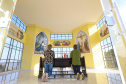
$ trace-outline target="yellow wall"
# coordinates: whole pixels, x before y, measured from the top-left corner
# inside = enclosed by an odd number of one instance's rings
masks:
[[[92,67],[90,68],[97,67],[95,68],[99,67],[103,68],[104,66],[103,58],[102,57],[102,53],[100,45],[100,40],[96,25],[94,24],[88,24],[83,26],[79,28],[78,28],[73,31],[73,40],[75,44],[75,40],[77,35],[80,30],[81,30],[88,34],[89,38],[89,42],[91,53],[87,54],[83,54],[80,56],[85,56],[86,66],[87,67]]]
[[[89,44],[90,42],[89,46],[90,44],[91,53],[87,54],[83,54],[80,56],[85,56],[86,63],[86,67],[92,67],[90,68],[96,67],[96,68],[98,67],[103,68],[104,66],[102,55],[102,53],[100,43],[100,38],[98,33],[100,33],[97,30],[97,28],[95,24],[89,24],[85,25],[81,27],[74,30],[73,31],[73,39],[68,39],[71,41],[71,45],[67,47],[73,47],[74,43],[75,45],[75,40],[77,35],[80,30],[81,30],[88,34],[89,38]],[[40,27],[33,26],[29,26],[27,27],[26,36],[26,40],[25,40],[23,53],[22,60],[21,69],[35,69],[36,66],[38,69],[40,57],[44,57],[41,55],[35,55],[33,54],[34,48],[35,38],[38,33],[42,31],[44,31],[48,38],[50,44],[52,44],[54,40],[50,40],[50,31],[42,28]],[[54,45],[53,47],[55,47]]]
[[[50,44],[50,31],[42,28],[41,27],[33,26],[29,26],[27,27],[26,36],[26,40],[24,44],[23,56],[22,57],[21,69],[34,69],[36,65],[37,66],[38,66],[40,58],[40,57],[44,57],[41,55],[35,55],[33,54],[34,50],[35,39],[38,33],[43,32],[47,35],[49,42]]]

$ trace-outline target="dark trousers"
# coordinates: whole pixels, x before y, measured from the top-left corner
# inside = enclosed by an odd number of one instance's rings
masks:
[[[75,74],[79,73],[80,74],[81,74],[80,67],[80,65],[73,65],[73,69]]]

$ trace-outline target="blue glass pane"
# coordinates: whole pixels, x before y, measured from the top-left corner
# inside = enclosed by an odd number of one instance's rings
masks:
[[[51,34],[51,37],[54,37],[54,34]]]
[[[18,17],[17,22],[19,25],[20,23],[20,21]]]
[[[23,43],[21,43],[21,47],[23,50]]]
[[[27,28],[25,24],[24,27],[25,30]]]
[[[27,29],[23,29],[24,33],[26,30]]]
[[[11,75],[12,74],[7,74],[6,77],[5,84],[10,81]]]
[[[21,26],[24,27],[24,25],[22,21],[21,22]]]
[[[19,47],[20,49],[21,44],[20,46],[20,42],[18,42],[17,47]]]
[[[17,23],[16,24],[19,28],[20,25]]]
[[[14,39],[13,46],[17,46],[17,41],[15,40]]]
[[[10,62],[8,67],[8,71],[12,70],[13,64],[13,62]]]
[[[65,37],[65,34],[62,34],[62,37]]]
[[[61,37],[58,37],[58,39],[61,39]]]
[[[69,37],[69,39],[72,39],[72,37]]]
[[[22,57],[22,51],[20,51],[19,58],[20,61]]]
[[[14,59],[15,55],[15,53],[16,53],[14,49],[13,49],[11,53],[11,59]]]
[[[11,21],[15,24],[16,24],[16,21],[12,19]]]
[[[65,37],[62,37],[62,39],[65,39]]]
[[[6,43],[9,44],[10,44],[11,40],[11,38],[9,37],[6,38]]]
[[[66,37],[67,40],[69,37]]]
[[[16,75],[17,74],[13,73],[11,75],[11,80],[14,80]]]
[[[15,14],[13,14],[12,19],[16,21],[17,17]]]
[[[23,30],[23,27],[21,25],[20,28],[21,29]]]
[[[18,60],[19,52],[17,49],[16,53],[15,60]]]
[[[1,60],[2,59],[7,59],[7,55],[8,55],[9,48],[4,47],[2,54]]]

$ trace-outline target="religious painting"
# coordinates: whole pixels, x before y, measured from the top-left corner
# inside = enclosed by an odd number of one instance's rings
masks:
[[[56,40],[58,41],[54,41],[53,44],[55,46],[68,46],[72,43],[68,40]]]
[[[14,27],[10,27],[9,30],[8,34],[12,36],[21,40],[24,38],[24,35],[22,31]]]
[[[109,34],[109,31],[107,26],[103,27],[100,31],[100,36],[103,37]]]
[[[35,47],[34,54],[36,54],[43,55],[44,53],[45,50],[46,52],[48,45],[48,39],[45,33],[44,32],[40,32],[36,37],[35,43]]]
[[[84,32],[81,30],[80,30],[77,35],[76,39],[76,43],[78,47],[76,48],[82,53],[90,53],[89,43],[88,39],[88,35]]]

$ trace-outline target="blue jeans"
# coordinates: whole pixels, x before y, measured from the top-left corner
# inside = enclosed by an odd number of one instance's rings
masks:
[[[45,71],[45,73],[48,73],[48,76],[52,75],[53,63],[44,63]]]
[[[80,74],[81,74],[80,67],[80,65],[73,65],[73,69],[75,74],[79,73]]]

